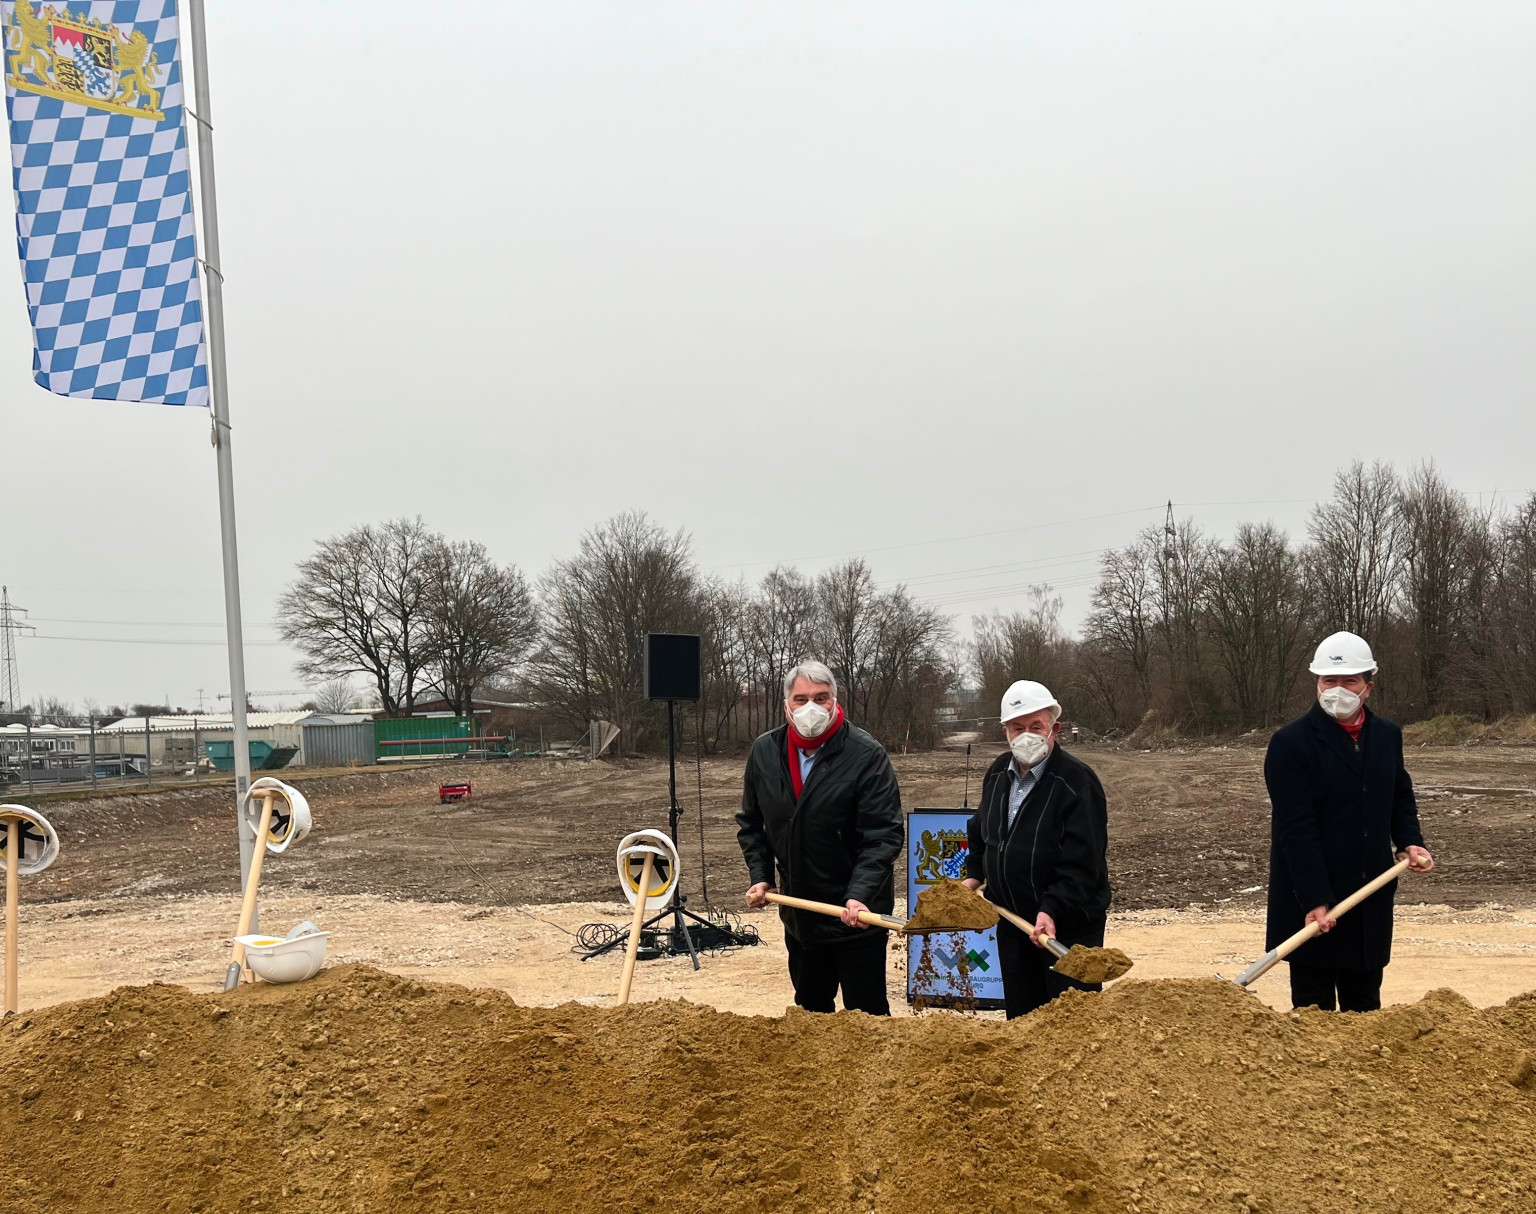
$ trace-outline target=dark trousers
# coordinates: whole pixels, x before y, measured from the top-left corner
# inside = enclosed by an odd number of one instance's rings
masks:
[[[787,933],[788,966],[797,1005],[810,1012],[829,1013],[835,1012],[834,997],[841,987],[844,1008],[885,1016],[890,1014],[886,982],[887,931],[880,929],[867,929],[869,939],[830,945],[806,945]]]
[[[1053,971],[1056,958],[1052,953],[1035,945],[1025,933],[1006,920],[1000,920],[996,930],[1006,1018],[1012,1020],[1044,1005],[1069,989],[1101,992],[1103,984],[1083,984]],[[1102,948],[1105,924],[1101,923],[1060,942],[1069,946],[1075,943]]]
[[[1290,978],[1293,1007],[1298,1008],[1314,1006],[1326,1011],[1357,1012],[1379,1010],[1381,1006],[1380,992],[1384,974],[1384,969],[1359,970],[1301,964],[1290,962]]]

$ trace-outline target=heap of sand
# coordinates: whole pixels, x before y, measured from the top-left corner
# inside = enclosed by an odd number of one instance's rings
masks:
[[[1222,981],[1125,981],[1099,996],[1074,992],[1011,1024],[946,1014],[883,1022],[858,1014],[745,1018],[684,1003],[526,1009],[497,992],[414,982],[351,964],[291,987],[246,986],[228,995],[195,995],[171,986],[135,987],[10,1018],[0,1028],[0,1122],[6,1142],[6,1210],[218,1211],[491,1210],[575,1213],[644,1210],[1073,1211],[1536,1210],[1536,996],[1480,1011],[1449,991],[1368,1016],[1271,1012],[1252,996]]]

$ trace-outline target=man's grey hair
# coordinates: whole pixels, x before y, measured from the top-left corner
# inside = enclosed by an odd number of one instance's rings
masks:
[[[829,667],[820,661],[809,660],[801,662],[788,671],[783,683],[784,697],[787,704],[793,685],[797,678],[803,677],[814,684],[829,686],[835,700],[837,693],[837,686],[835,676]]]

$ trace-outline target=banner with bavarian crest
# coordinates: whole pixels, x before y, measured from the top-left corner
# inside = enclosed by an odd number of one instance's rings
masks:
[[[176,0],[89,0],[45,6],[31,0],[0,0],[5,38],[5,90],[10,125],[19,252],[34,337],[34,379],[58,395],[198,406],[209,404],[188,155],[183,120],[183,88]]]

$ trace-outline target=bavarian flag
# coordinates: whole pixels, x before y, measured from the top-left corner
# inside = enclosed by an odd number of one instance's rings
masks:
[[[0,0],[5,38],[5,93],[10,124],[19,253],[34,338],[34,379],[51,392],[69,396],[203,406],[209,403],[193,212],[183,114],[183,88],[176,0],[89,0],[45,6],[32,0]]]

